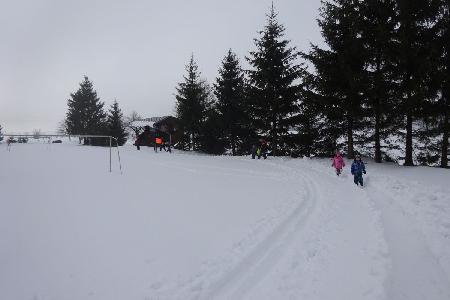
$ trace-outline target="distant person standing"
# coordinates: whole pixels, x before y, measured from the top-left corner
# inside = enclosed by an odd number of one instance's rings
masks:
[[[168,143],[164,143],[163,145],[165,146],[163,147],[165,151],[170,153],[172,152],[171,150],[171,146],[170,142]]]
[[[160,147],[160,151],[162,151],[162,147],[163,141],[161,137],[157,136],[155,138],[154,148],[155,152],[158,152],[158,147]]]
[[[341,173],[344,166],[345,168],[345,163],[339,151],[340,150],[337,150],[335,155],[332,159],[332,168],[333,166],[336,170],[336,173],[338,177]]]
[[[257,145],[255,144],[253,144],[252,147],[251,151],[252,159],[255,159],[256,158],[258,149],[259,149]]]
[[[359,185],[363,186],[363,174],[366,174],[365,164],[362,162],[361,157],[360,155],[356,155],[354,162],[352,164],[351,169],[351,173],[354,177],[354,183],[357,185],[361,184]]]
[[[259,160],[262,156],[265,159],[267,159],[268,146],[267,141],[266,141],[263,139],[260,140],[259,148],[259,152],[257,154]]]
[[[10,151],[11,147],[11,145],[12,141],[10,137],[6,140],[7,146],[7,151]]]

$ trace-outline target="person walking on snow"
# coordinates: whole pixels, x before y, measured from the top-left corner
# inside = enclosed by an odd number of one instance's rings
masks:
[[[12,140],[10,136],[6,141],[7,145],[7,151],[10,151],[11,150],[11,146]]]
[[[158,147],[160,147],[160,151],[162,151],[162,147],[163,141],[161,137],[160,136],[156,136],[155,138],[154,149],[155,152],[158,152]]]
[[[265,159],[267,159],[268,146],[267,141],[266,141],[263,139],[261,139],[259,143],[259,148],[258,146],[257,153],[258,158],[259,160],[262,156]]]
[[[332,159],[332,168],[333,166],[336,170],[337,177],[338,176],[340,175],[343,168],[344,166],[345,168],[345,163],[339,151],[340,150],[337,150],[335,155]]]
[[[352,164],[351,168],[351,172],[354,177],[354,182],[357,186],[359,183],[362,187],[363,185],[363,173],[366,174],[365,165],[362,161],[360,155],[356,155],[354,162]]]

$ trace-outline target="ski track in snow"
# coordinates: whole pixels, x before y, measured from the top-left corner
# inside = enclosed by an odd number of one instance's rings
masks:
[[[373,180],[366,176],[365,181],[365,186],[362,190],[366,199],[378,211],[382,225],[384,238],[387,243],[390,265],[387,269],[388,273],[384,283],[385,291],[385,299],[412,300],[432,299],[441,300],[450,299],[450,283],[449,276],[443,268],[442,263],[448,263],[449,255],[449,247],[448,243],[445,250],[440,249],[441,256],[435,254],[430,248],[438,246],[427,240],[425,234],[419,230],[418,221],[410,211],[401,206],[400,202],[405,202],[405,197],[396,199],[386,193],[399,188],[403,193],[405,186],[412,190],[406,198],[408,202],[418,201],[424,197],[429,200],[438,200],[431,190],[427,192],[423,183],[413,182],[415,188],[411,188],[411,183],[407,184],[401,180],[388,176],[379,177],[375,176]],[[449,238],[449,229],[444,220],[448,219],[449,205],[436,203],[433,208],[441,208],[442,217],[436,218],[436,210],[428,212],[432,225],[428,224],[433,233],[440,227],[445,229],[443,233],[444,238]],[[384,190],[376,186],[383,182]],[[424,211],[416,211],[417,216]],[[420,228],[426,228],[425,224],[421,224]],[[407,207],[412,203],[403,203]]]
[[[297,299],[301,294],[304,299],[390,299],[406,300],[433,299],[440,300],[450,299],[450,286],[447,275],[429,248],[423,234],[415,229],[414,221],[400,208],[393,205],[395,200],[376,187],[370,176],[366,176],[364,189],[358,188],[352,185],[352,178],[346,174],[337,179],[327,168],[317,168],[313,165],[303,164],[297,169],[277,163],[265,162],[287,173],[283,180],[295,177],[300,187],[306,191],[302,198],[302,202],[269,234],[250,251],[236,262],[219,276],[210,270],[199,274],[184,285],[184,290],[174,298],[201,299]],[[360,217],[358,221],[368,221],[368,226],[375,230],[367,238],[367,244],[361,243],[361,249],[356,249],[362,259],[368,256],[372,263],[355,270],[367,279],[355,283],[354,291],[342,290],[340,294],[326,293],[327,285],[337,278],[326,278],[327,267],[341,267],[345,273],[346,264],[352,257],[347,253],[332,253],[341,251],[343,246],[329,240],[325,242],[319,239],[333,233],[332,226],[339,231],[348,230],[347,238],[353,239],[352,234],[359,234],[358,239],[364,239],[365,232],[353,231],[351,227],[365,226],[350,222],[346,224],[337,224],[335,220],[325,224],[314,223],[306,226],[318,209],[326,210],[323,205],[333,205],[329,203],[322,203],[326,198],[330,199],[334,196],[330,191],[336,184],[343,185],[342,192],[356,194],[360,203],[352,202],[348,210],[356,208],[356,212],[363,214],[361,210],[365,210],[366,220]],[[277,280],[278,291],[264,289],[264,281],[273,279]],[[310,281],[307,292],[302,291],[302,283],[299,277]],[[312,260],[322,260],[322,269],[307,263]],[[348,284],[347,288],[351,287],[352,279],[340,281]],[[341,204],[335,204],[334,210],[338,211]],[[318,236],[316,241],[312,236],[310,230]],[[324,184],[321,189],[318,184],[321,180]],[[290,265],[291,269],[279,265]],[[318,220],[324,220],[324,214]]]
[[[280,174],[284,174],[281,180],[291,180],[303,193],[300,197],[302,201],[288,214],[281,214],[275,217],[279,224],[270,231],[266,229],[261,230],[266,235],[256,243],[248,243],[242,241],[232,254],[235,258],[225,258],[221,261],[206,264],[206,269],[192,278],[171,287],[166,287],[166,291],[159,293],[157,299],[297,299],[301,294],[303,299],[384,299],[383,284],[389,262],[380,224],[379,215],[370,204],[365,203],[358,199],[349,204],[341,203],[333,199],[335,195],[331,191],[343,182],[342,178],[332,178],[328,172],[318,171],[303,164],[301,168],[282,165],[278,162],[264,161]],[[347,221],[340,225],[336,219],[336,214],[347,214],[347,209],[352,206],[356,207],[354,214],[357,220],[368,224],[359,226],[372,230],[370,238],[365,238],[366,232],[358,229],[353,222],[351,213]],[[340,281],[327,275],[331,268],[339,268],[344,274],[349,268],[361,273],[361,278],[354,289],[349,288],[355,283],[353,278],[343,277]],[[265,290],[265,281],[273,281],[278,287],[277,291]],[[350,267],[346,264],[354,257],[362,262]],[[351,190],[354,195],[362,192],[350,185],[343,190]],[[333,240],[333,236],[340,236],[344,231],[346,240]],[[361,248],[350,250],[347,244],[357,244]],[[344,287],[338,287],[340,294],[335,294],[336,281]],[[312,286],[305,286],[305,282],[310,282]],[[370,256],[368,262],[364,261],[366,256]],[[324,185],[317,184],[324,179]],[[251,234],[248,239],[256,239]]]
[[[379,215],[370,204],[358,198],[360,191],[352,186],[347,186],[342,182],[347,176],[337,178],[333,173],[330,177],[329,169],[317,168],[306,161],[302,161],[295,167],[282,164],[284,168],[295,169],[296,175],[300,172],[307,176],[320,187],[320,195],[318,199],[318,208],[311,217],[308,225],[303,232],[297,235],[296,240],[279,265],[274,268],[272,275],[255,288],[254,292],[248,299],[384,299],[384,289],[381,283],[385,277],[389,261],[387,257],[387,248],[382,236],[382,230]],[[272,282],[276,282],[278,288],[273,290],[265,287]],[[358,274],[357,278],[350,278],[345,275],[347,273]],[[343,192],[347,193],[348,198],[335,196]],[[338,279],[333,275],[333,271],[342,274]]]
[[[198,266],[196,274],[192,269],[177,278],[179,270],[176,264],[175,273],[168,273],[148,279],[148,275],[137,277],[138,285],[123,285],[136,287],[141,298],[130,297],[130,299],[200,299],[259,299],[358,300],[450,300],[450,191],[447,187],[427,185],[422,182],[409,182],[386,171],[377,173],[378,165],[368,166],[369,176],[365,176],[365,188],[356,187],[346,169],[340,178],[335,175],[326,160],[286,159],[251,160],[247,158],[213,157],[180,153],[171,156],[160,154],[161,159],[151,152],[130,152],[128,158],[144,169],[167,170],[193,176],[213,185],[228,187],[228,180],[236,184],[252,184],[244,196],[235,198],[252,204],[243,216],[247,220],[251,211],[262,208],[257,215],[223,244],[229,248],[221,248],[205,259],[202,255],[192,267]],[[137,229],[136,240],[123,238],[131,233],[124,230],[120,241],[132,245],[127,248],[132,254],[140,246],[132,246],[143,238],[139,229],[149,227],[146,216],[139,218],[138,210],[133,209],[126,214],[140,220],[131,227]],[[264,191],[275,198],[270,206],[261,206],[261,198],[252,195],[262,183],[266,184]],[[224,220],[232,223],[234,211],[240,209],[239,205],[233,206],[224,199],[212,203],[231,210]],[[75,213],[70,220],[78,216],[76,201],[64,203],[54,196],[52,205],[69,205],[66,214]],[[95,202],[89,208],[88,220],[96,220],[103,202]],[[124,191],[121,198],[108,201],[108,206],[128,209],[132,202],[122,206],[122,200],[127,197]],[[14,255],[11,247],[0,256],[0,263],[5,264]],[[153,262],[159,258],[175,259],[175,253],[147,258]],[[120,285],[134,275],[129,272],[115,282]],[[54,173],[40,174],[40,170],[33,170],[35,176],[47,176],[50,183]],[[209,201],[204,190],[194,197]],[[130,269],[134,272],[143,263],[138,259]],[[123,267],[128,265],[127,259],[116,253]],[[20,169],[13,169],[17,178],[23,176]],[[85,292],[74,283],[72,291]],[[199,227],[207,225],[210,218],[204,218]],[[224,235],[214,233],[210,237],[223,239]],[[118,261],[105,259],[105,266]],[[49,297],[39,295],[39,299],[58,299]],[[155,225],[164,227],[165,219]],[[70,295],[63,299],[76,299],[74,295]],[[54,268],[62,262],[55,259]],[[183,201],[172,203],[176,208]],[[196,207],[203,207],[203,202],[198,202]],[[46,213],[48,208],[43,207],[41,214]],[[28,227],[22,237],[28,237]],[[210,210],[213,217],[217,215],[215,210]],[[108,286],[104,291],[114,291]],[[89,297],[94,297],[94,292],[89,292]],[[129,183],[120,187],[130,188]],[[184,247],[179,241],[175,246]],[[99,230],[99,224],[91,229]],[[97,232],[109,234],[109,230]],[[103,242],[110,242],[108,237]],[[130,293],[131,288],[123,294]]]
[[[251,288],[258,284],[273,267],[282,256],[284,252],[294,240],[295,234],[299,232],[314,210],[318,196],[317,187],[314,183],[305,176],[302,176],[301,180],[304,184],[303,186],[306,190],[306,194],[302,197],[302,201],[292,213],[263,241],[252,250],[245,258],[241,260],[237,266],[209,287],[209,292],[201,299],[232,299],[243,298]]]
[[[392,262],[392,268],[386,282],[386,286],[388,299],[409,300],[436,299],[450,299],[450,283],[438,260],[430,249],[425,239],[424,234],[416,228],[416,224],[408,214],[397,204],[395,200],[384,192],[374,186],[369,186],[365,191],[367,195],[376,205],[381,212],[382,220],[385,230],[385,235],[388,245]]]
[[[301,180],[295,178],[294,183],[302,182],[301,188],[307,187],[298,193],[300,199],[294,199],[293,203],[288,203],[263,219],[247,237],[235,244],[229,256],[217,259],[217,261],[205,263],[206,269],[192,278],[180,282],[174,286],[168,287],[161,293],[157,293],[156,299],[240,299],[259,282],[271,269],[289,245],[294,236],[301,228],[314,208],[316,199],[317,189],[316,185],[306,177],[302,176]],[[261,177],[284,181],[285,180],[292,180],[292,176],[278,173],[262,174],[252,171],[243,171],[238,174],[253,176],[257,175]],[[202,168],[217,170],[217,167],[203,165]],[[226,168],[219,168],[223,171],[231,171]],[[242,161],[248,163],[247,159]],[[157,289],[162,288],[158,285]],[[178,168],[178,165],[173,167]]]

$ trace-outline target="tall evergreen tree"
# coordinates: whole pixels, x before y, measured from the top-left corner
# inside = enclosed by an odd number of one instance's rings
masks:
[[[107,119],[108,135],[109,135],[116,138],[117,140],[118,145],[120,146],[124,145],[127,140],[127,135],[123,119],[123,114],[116,100],[114,103],[112,104],[108,114]]]
[[[401,99],[401,108],[405,121],[406,138],[405,139],[405,156],[404,165],[410,166],[414,165],[413,156],[413,129],[414,121],[420,117],[420,112],[423,108],[424,100],[431,97],[427,84],[429,75],[432,71],[431,66],[432,41],[434,32],[431,25],[437,16],[437,8],[435,0],[414,1],[404,0],[396,0],[397,9],[397,13],[396,48],[398,51],[395,67],[399,81],[397,90],[399,99]]]
[[[202,125],[206,117],[206,112],[210,106],[209,99],[209,90],[205,81],[200,79],[200,73],[192,55],[189,63],[186,67],[187,75],[183,76],[184,81],[178,84],[176,99],[176,110],[177,116],[183,129],[183,137],[180,143],[180,148],[187,150],[198,150],[199,146],[199,137]]]
[[[85,75],[84,81],[80,83],[80,88],[75,93],[71,94],[71,99],[68,100],[68,111],[65,118],[67,132],[68,134],[79,135],[100,135],[105,134],[106,128],[106,115],[103,108],[104,104],[98,97],[96,92],[93,88],[93,84]],[[85,139],[85,143],[90,143],[92,144],[99,143],[101,141]]]
[[[336,0],[323,2],[320,11],[319,25],[329,49],[321,49],[316,46],[304,57],[312,62],[315,68],[315,92],[320,95],[319,99],[326,114],[328,127],[325,131],[331,138],[338,138],[345,127],[347,145],[347,156],[351,158],[354,156],[354,131],[358,126],[358,122],[361,115],[361,110],[366,81],[364,67],[366,59],[361,32],[361,20],[359,12],[359,0]]]
[[[256,50],[251,52],[247,59],[253,69],[248,72],[250,82],[250,95],[252,103],[251,116],[258,134],[262,135],[267,137],[274,155],[278,155],[288,150],[286,145],[288,141],[289,133],[295,124],[295,117],[298,112],[298,81],[300,77],[300,67],[296,61],[299,54],[295,48],[289,46],[289,41],[284,39],[285,27],[277,22],[277,14],[272,4],[270,12],[267,16],[267,23],[259,38],[255,39]]]
[[[295,117],[297,134],[292,137],[294,154],[309,157],[313,155],[317,155],[321,156],[331,154],[328,152],[332,149],[335,149],[336,138],[330,138],[330,135],[324,130],[327,128],[332,128],[325,125],[326,116],[323,109],[322,97],[317,92],[315,88],[315,76],[305,70],[303,73],[300,94],[299,114]]]
[[[396,104],[393,92],[395,88],[394,84],[395,80],[393,73],[394,70],[393,63],[395,51],[395,44],[396,12],[395,0],[366,0],[359,3],[359,11],[362,17],[362,22],[361,27],[365,53],[367,77],[366,103],[365,104],[369,109],[368,115],[371,120],[370,127],[374,129],[369,131],[374,134],[368,136],[368,140],[374,142],[374,156],[375,162],[380,163],[382,159],[381,141],[387,137],[395,128],[394,124],[399,123],[394,119],[398,116],[394,113]]]
[[[214,92],[217,99],[216,108],[220,117],[218,124],[222,129],[223,139],[226,145],[226,148],[230,149],[233,155],[245,153],[248,149],[248,141],[251,136],[249,128],[250,120],[248,116],[248,109],[247,98],[245,94],[245,81],[244,74],[240,66],[237,56],[230,49],[222,62],[222,66],[219,70],[219,75],[214,86]]]
[[[442,141],[440,146],[441,158],[440,165],[443,169],[448,167],[450,122],[449,118],[450,112],[450,0],[441,0],[439,3],[439,18],[436,27],[437,28],[438,64],[437,68],[439,76],[439,99],[437,103],[438,110],[439,131],[442,135]]]
[[[2,130],[3,132],[3,128],[0,124],[0,141],[4,140],[3,139],[3,135]]]
[[[302,57],[311,62],[315,70],[312,72],[305,72],[303,79],[305,89],[301,107],[303,107],[314,114],[306,119],[311,119],[306,126],[310,127],[309,124],[313,124],[315,118],[317,118],[317,131],[310,136],[311,146],[314,141],[318,141],[316,152],[315,154],[328,156],[333,154],[334,150],[339,148],[338,141],[343,134],[345,125],[343,111],[339,103],[339,95],[336,88],[336,77],[334,73],[337,71],[335,61],[335,55],[332,51],[318,48],[318,46],[312,45],[312,50],[308,53],[302,53]]]
[[[222,119],[220,115],[215,106],[217,105],[211,105],[205,112],[205,118],[200,129],[198,139],[198,145],[197,150],[209,154],[220,155],[224,153],[226,149],[226,141],[224,137],[223,125],[222,124]]]

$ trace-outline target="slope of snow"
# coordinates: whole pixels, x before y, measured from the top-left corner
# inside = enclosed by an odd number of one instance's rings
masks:
[[[330,168],[328,160],[286,159],[251,160],[247,158],[215,157],[177,152],[156,154],[149,148],[137,151],[131,147],[122,147],[123,176],[114,161],[113,173],[108,173],[109,155],[108,149],[64,143],[59,145],[38,144],[16,145],[8,152],[5,145],[0,146],[0,299],[140,299],[450,299],[450,171],[427,168],[403,168],[392,165],[367,164],[366,187],[362,189],[353,185],[348,169],[338,179]]]

